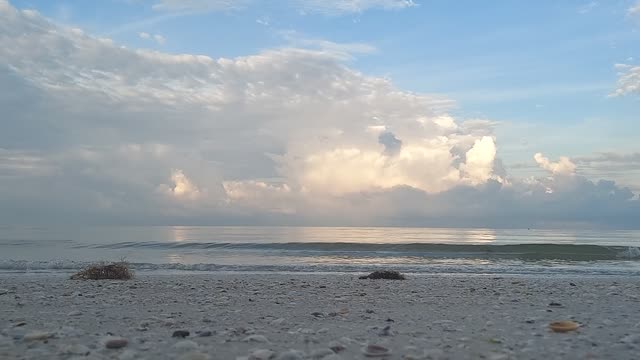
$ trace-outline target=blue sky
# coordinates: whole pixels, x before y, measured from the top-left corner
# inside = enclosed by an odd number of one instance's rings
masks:
[[[194,174],[166,160],[144,179],[157,190],[165,185],[159,178],[162,171],[172,178],[168,190],[205,193],[193,177],[221,182],[228,203],[233,194],[259,193],[256,187],[270,189],[269,196],[287,193],[276,213],[292,213],[309,190],[336,186],[328,193],[343,200],[355,192],[377,192],[405,185],[432,194],[455,191],[460,186],[481,187],[492,180],[530,194],[532,183],[552,194],[554,187],[539,179],[569,175],[582,177],[587,188],[601,180],[614,180],[620,188],[640,193],[640,159],[636,126],[640,109],[638,82],[640,78],[640,3],[634,0],[574,1],[316,0],[142,0],[58,1],[10,0],[8,11],[34,9],[39,20],[32,17],[11,18],[43,51],[36,60],[23,42],[14,44],[8,35],[6,49],[25,45],[23,56],[14,51],[5,63],[12,79],[19,78],[56,100],[61,87],[71,92],[88,89],[111,96],[136,93],[156,99],[156,106],[125,102],[118,105],[127,116],[149,116],[162,105],[195,114],[180,132],[200,149],[189,158],[217,164],[210,174]],[[103,147],[183,146],[160,129],[155,139],[138,136],[150,128],[134,130],[113,127],[114,139]],[[369,177],[348,180],[327,171],[350,161],[351,168],[385,165]],[[383,138],[398,139],[401,149],[398,159],[377,158],[369,152],[383,145]],[[64,150],[94,148],[70,135],[82,132],[76,126],[59,130],[66,140]],[[66,118],[90,110],[88,117],[109,119],[102,100],[95,100],[98,107],[57,114]],[[223,93],[245,87],[243,105],[222,100]],[[293,105],[254,102],[278,94],[288,99],[303,99]],[[56,40],[36,31],[32,23],[43,20],[60,37]],[[36,148],[14,149],[0,145],[15,160],[15,150],[40,159]],[[334,105],[341,95],[345,99],[331,119],[319,113]],[[198,126],[211,119],[218,134],[209,134]],[[323,133],[321,142],[306,144],[300,137]],[[291,74],[308,78],[309,88],[297,81],[289,83]],[[138,69],[121,62],[124,56],[136,57]],[[216,136],[239,140],[224,146],[218,145]],[[239,143],[258,137],[254,148]],[[231,159],[208,153],[233,152]],[[69,31],[79,27],[90,39]],[[213,78],[221,83],[219,90],[209,83]],[[236,122],[223,125],[218,119],[229,118]],[[441,166],[433,174],[420,169]],[[323,106],[318,99],[308,93],[327,98]],[[352,89],[347,94],[333,95],[341,89]],[[40,60],[38,72],[28,67]],[[263,86],[262,98],[252,92]],[[444,111],[434,103],[447,101]],[[56,41],[69,45],[69,50],[56,45]],[[415,133],[416,120],[424,133]],[[241,213],[252,205],[243,203]],[[100,42],[110,38],[113,45]]]

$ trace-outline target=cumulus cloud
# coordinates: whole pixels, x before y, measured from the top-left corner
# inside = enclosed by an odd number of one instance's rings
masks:
[[[452,102],[442,97],[401,91],[387,79],[366,76],[345,64],[344,50],[284,47],[233,59],[125,48],[108,39],[94,37],[78,29],[57,26],[33,11],[21,11],[0,0],[0,126],[0,218],[4,221],[40,222],[44,220],[127,223],[216,223],[428,225],[432,222],[460,226],[489,223],[498,215],[506,225],[510,215],[547,221],[591,221],[582,207],[590,203],[594,212],[608,211],[623,216],[637,215],[637,201],[630,192],[612,183],[594,183],[580,176],[563,176],[576,170],[568,159],[552,162],[541,155],[535,158],[553,176],[536,179],[512,179],[501,169],[492,121],[454,118],[449,112]],[[561,210],[544,211],[551,204]],[[574,216],[570,210],[583,211]]]
[[[547,157],[544,157],[542,153],[537,153],[534,155],[534,159],[539,166],[543,169],[546,170],[555,175],[570,175],[575,174],[576,169],[576,165],[567,157],[560,157],[558,161],[554,162],[550,161]]]
[[[197,186],[194,185],[190,179],[186,176],[182,170],[173,170],[171,175],[171,179],[172,183],[168,185],[162,183],[158,188],[158,190],[164,193],[177,198],[183,198],[190,199],[194,200],[200,197],[201,193]]]

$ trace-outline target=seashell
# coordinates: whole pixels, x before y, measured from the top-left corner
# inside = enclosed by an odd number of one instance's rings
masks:
[[[566,332],[573,331],[577,329],[578,329],[579,325],[578,323],[571,321],[558,321],[554,322],[550,322],[549,327],[552,331],[557,332]]]
[[[367,357],[381,357],[386,356],[391,354],[391,351],[387,348],[383,346],[374,344],[369,344],[362,349],[363,354]]]

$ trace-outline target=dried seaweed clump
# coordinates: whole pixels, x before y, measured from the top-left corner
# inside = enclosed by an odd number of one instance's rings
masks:
[[[129,268],[129,264],[124,261],[119,261],[121,262],[107,264],[103,263],[95,264],[91,265],[75,274],[71,276],[71,279],[90,280],[112,279],[115,280],[128,280],[133,278],[133,273]]]
[[[404,280],[406,279],[404,275],[397,271],[394,271],[387,270],[383,271],[375,271],[368,275],[360,276],[359,279],[378,279],[399,280]]]

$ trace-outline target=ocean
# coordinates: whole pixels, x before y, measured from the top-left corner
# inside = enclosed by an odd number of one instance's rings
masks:
[[[355,227],[205,227],[177,226],[125,227],[30,227],[2,226],[0,230],[0,272],[23,273],[71,273],[93,262],[127,260],[136,272],[160,273],[229,271],[298,273],[303,272],[335,273],[366,272],[381,269],[392,269],[414,274],[519,274],[640,275],[640,230],[610,231],[583,230],[493,229],[407,228]]]

